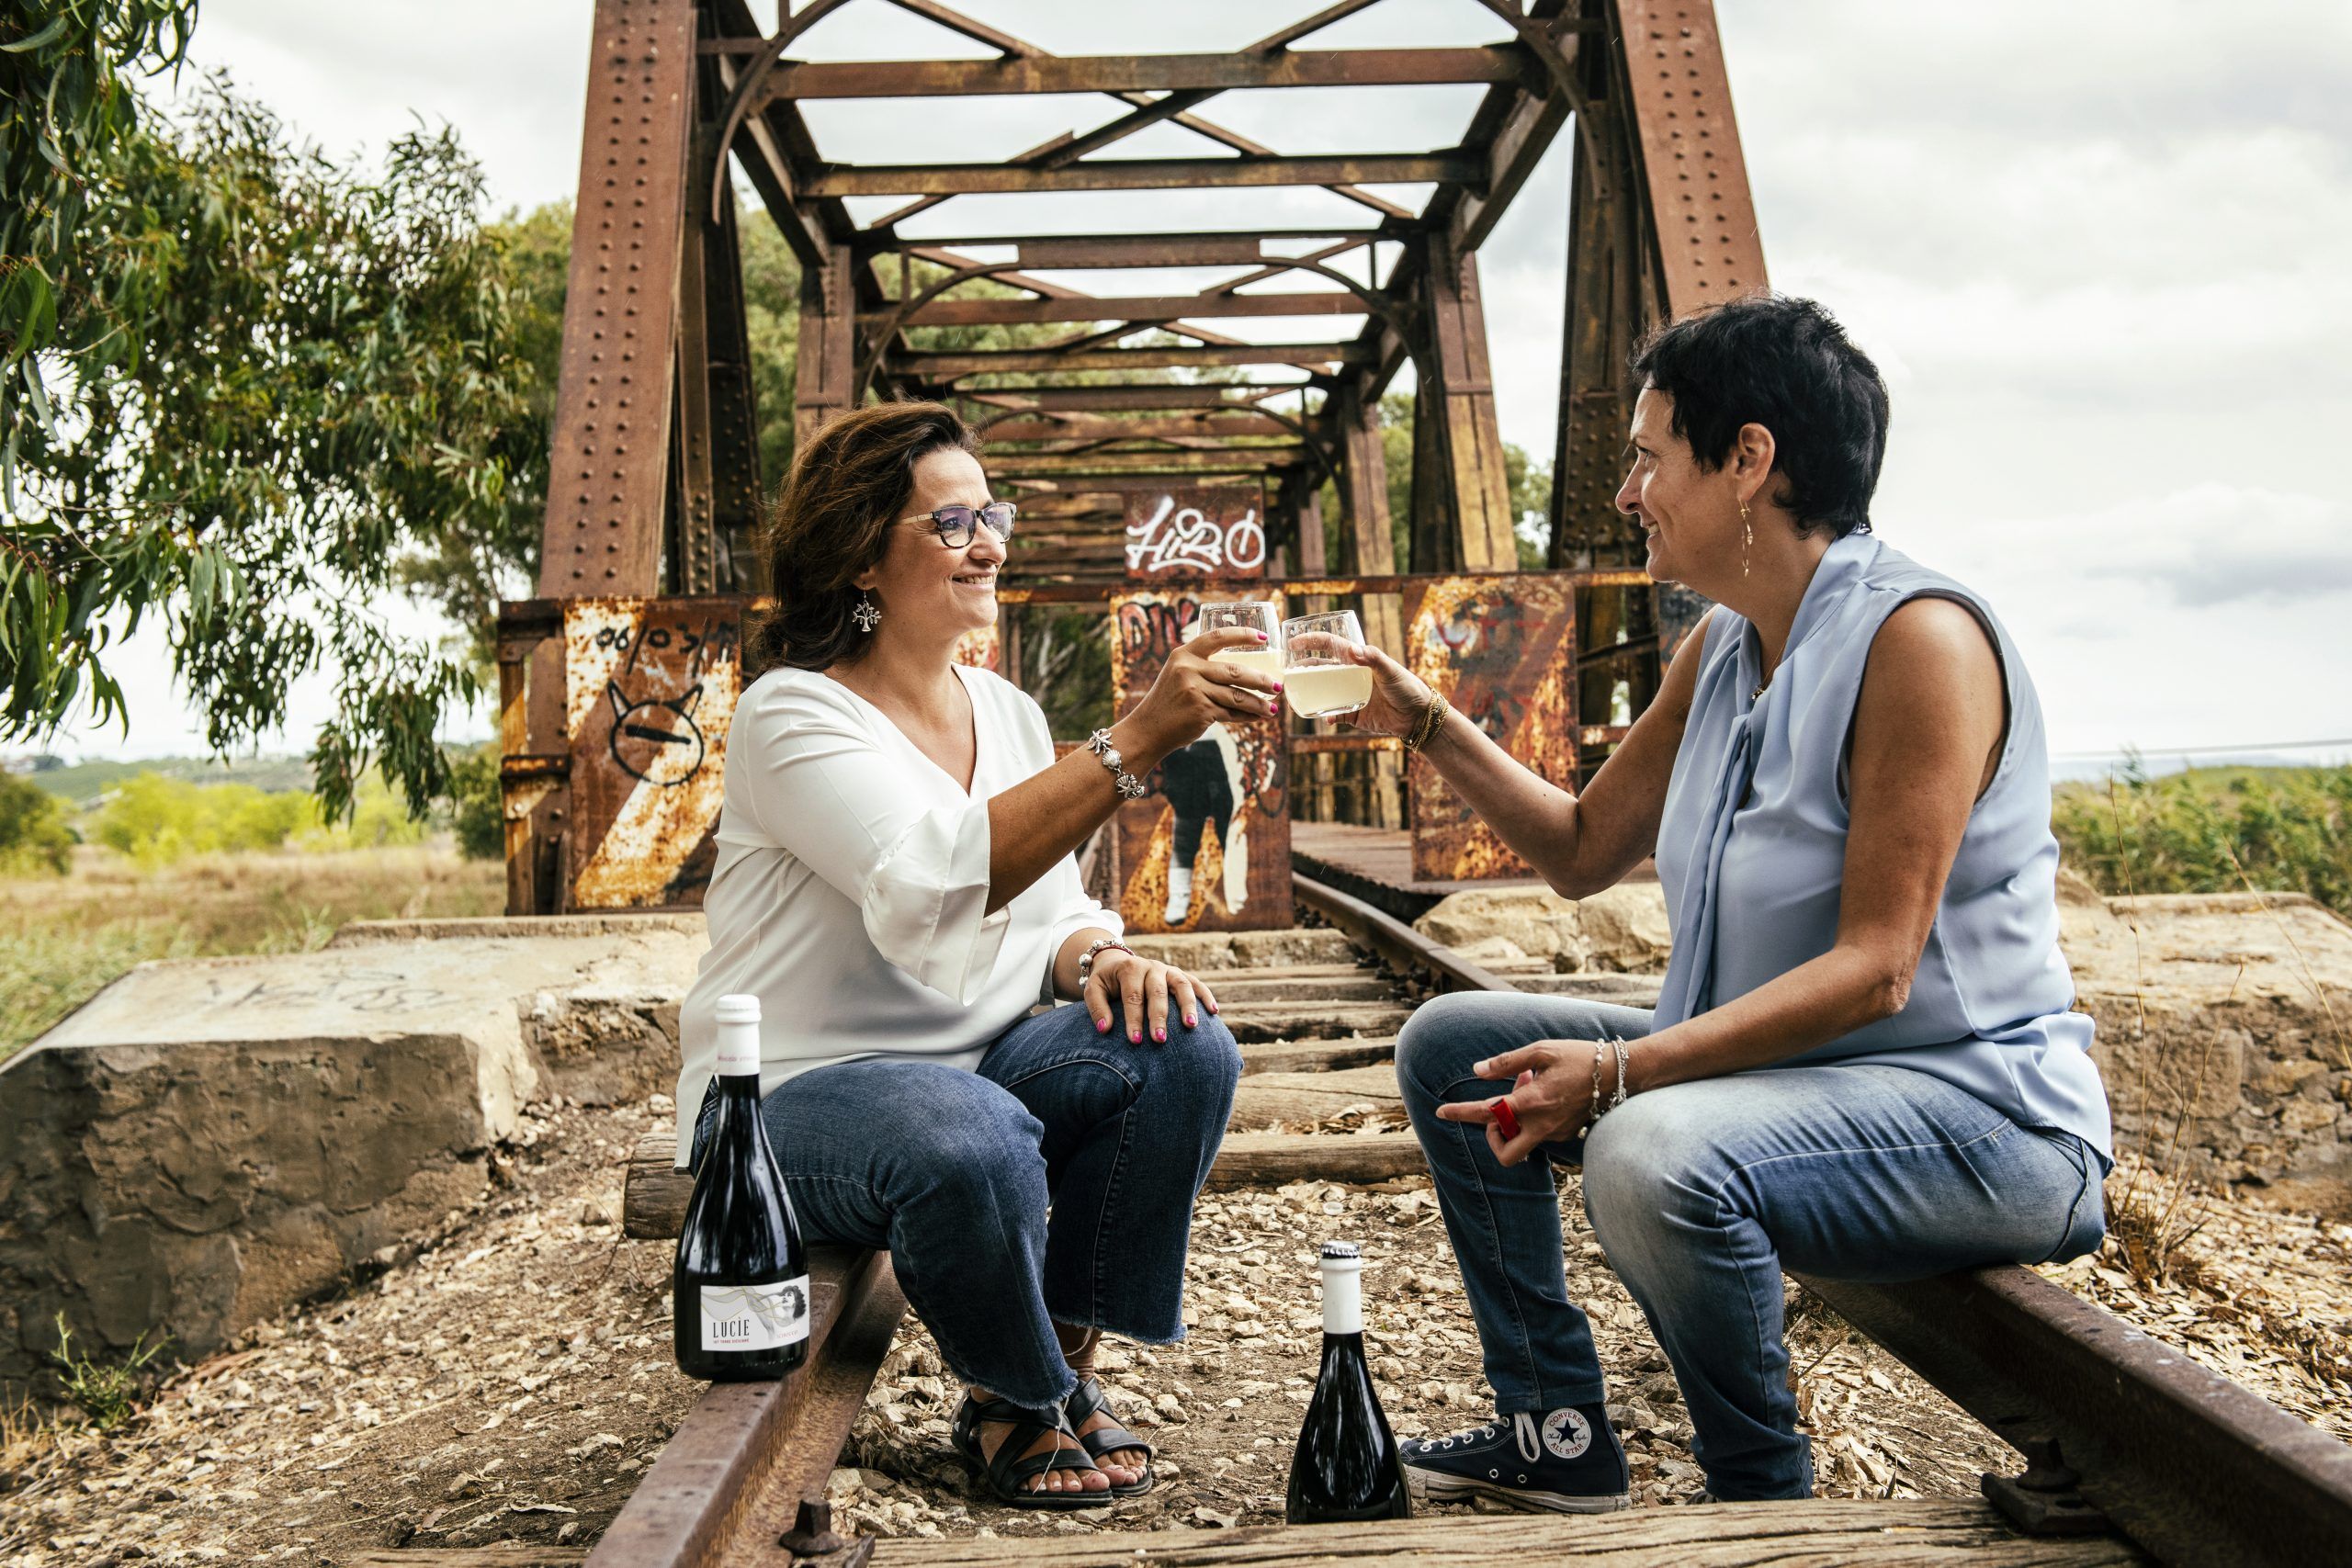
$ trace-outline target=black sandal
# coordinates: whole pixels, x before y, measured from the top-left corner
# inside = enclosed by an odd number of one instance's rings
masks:
[[[1141,1450],[1148,1457],[1140,1479],[1125,1486],[1114,1484],[1109,1489],[1112,1495],[1123,1498],[1148,1494],[1156,1484],[1156,1476],[1148,1461],[1156,1454],[1156,1447],[1119,1425],[1114,1415],[1111,1425],[1091,1432],[1081,1430],[1085,1422],[1100,1412],[1110,1416],[1107,1398],[1096,1376],[1082,1376],[1064,1403],[1063,1411],[1069,1427],[1099,1468],[1107,1454],[1122,1450]]]
[[[1065,1447],[1033,1455],[1025,1452],[1040,1437],[1050,1432],[1070,1433],[1067,1419],[1040,1420],[1040,1412],[999,1398],[977,1403],[967,1392],[955,1416],[951,1430],[952,1447],[977,1468],[1000,1504],[1017,1508],[1060,1510],[1104,1506],[1112,1501],[1114,1491],[1055,1491],[1026,1488],[1025,1482],[1055,1471],[1096,1471],[1100,1467],[1083,1452]],[[982,1422],[1010,1424],[1013,1429],[989,1458],[981,1448],[979,1428]]]

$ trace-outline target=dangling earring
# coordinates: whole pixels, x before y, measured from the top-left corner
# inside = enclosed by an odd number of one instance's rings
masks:
[[[1743,578],[1749,576],[1749,555],[1753,542],[1752,524],[1747,504],[1742,502],[1739,508],[1743,525]]]
[[[862,633],[872,633],[881,618],[881,611],[871,601],[865,592],[861,590],[861,600],[852,612],[854,621]]]

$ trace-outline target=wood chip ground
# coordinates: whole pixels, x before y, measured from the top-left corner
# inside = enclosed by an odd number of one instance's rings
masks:
[[[418,1257],[253,1335],[243,1348],[175,1377],[148,1408],[111,1433],[17,1419],[0,1455],[0,1562],[14,1568],[199,1562],[341,1564],[389,1547],[481,1551],[498,1543],[589,1544],[619,1506],[698,1391],[671,1362],[667,1244],[620,1237],[617,1185],[626,1154],[666,1108],[541,1108],[497,1159],[502,1182],[476,1210],[453,1214]],[[911,1320],[890,1355],[830,1489],[852,1525],[896,1538],[1247,1527],[1274,1520],[1318,1339],[1312,1250],[1328,1235],[1362,1242],[1373,1362],[1392,1422],[1408,1435],[1475,1426],[1490,1410],[1459,1278],[1425,1179],[1357,1187],[1298,1181],[1276,1190],[1210,1192],[1201,1201],[1187,1280],[1191,1337],[1180,1347],[1114,1346],[1103,1368],[1131,1422],[1163,1446],[1159,1491],[1096,1515],[1055,1518],[991,1508],[943,1445],[956,1394],[926,1335]],[[2199,1222],[2162,1280],[2135,1278],[2118,1247],[2052,1276],[2342,1438],[2352,1431],[2352,1226],[2195,1195],[2175,1207],[2176,1228]],[[1798,1296],[1790,1331],[1804,1422],[1815,1441],[1825,1496],[1969,1498],[1983,1470],[2014,1468],[2002,1446],[1877,1348]],[[1564,1193],[1569,1284],[1591,1314],[1642,1507],[1677,1507],[1699,1493],[1684,1409],[1662,1356],[1584,1226],[1573,1180]]]

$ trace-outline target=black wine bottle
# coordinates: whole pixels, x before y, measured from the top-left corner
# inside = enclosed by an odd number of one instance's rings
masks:
[[[1288,1483],[1285,1517],[1292,1524],[1407,1517],[1410,1512],[1410,1496],[1398,1446],[1376,1396],[1364,1355],[1361,1295],[1362,1254],[1352,1242],[1328,1242],[1321,1247],[1324,1334],[1321,1365],[1295,1450]]]
[[[809,1283],[805,1248],[760,1113],[760,1003],[754,995],[728,995],[718,998],[715,1122],[701,1156],[676,1251],[673,1271],[673,1334],[677,1364],[686,1375],[714,1382],[778,1379],[805,1360],[809,1329]]]

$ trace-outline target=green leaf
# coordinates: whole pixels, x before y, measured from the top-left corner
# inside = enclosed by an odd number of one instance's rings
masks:
[[[27,38],[9,44],[0,45],[0,52],[10,53],[27,52],[42,47],[63,34],[74,18],[69,14],[59,16],[41,30]]]

